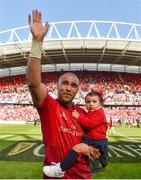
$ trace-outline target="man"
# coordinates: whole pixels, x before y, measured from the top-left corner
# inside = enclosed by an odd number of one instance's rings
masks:
[[[43,141],[45,146],[45,160],[44,164],[48,165],[52,163],[56,163],[55,166],[57,169],[57,163],[61,161],[74,145],[79,143],[84,132],[80,126],[76,121],[71,115],[72,111],[76,110],[80,113],[84,112],[78,107],[73,105],[72,102],[79,88],[79,81],[76,75],[72,73],[67,73],[63,75],[59,78],[58,85],[58,99],[56,100],[51,97],[48,93],[45,85],[41,81],[41,50],[44,37],[48,31],[48,23],[46,23],[44,27],[42,24],[41,13],[37,10],[33,10],[32,15],[29,15],[28,20],[30,28],[33,38],[30,56],[28,63],[27,72],[27,82],[30,89],[33,101],[38,111],[40,118],[43,137]],[[62,171],[58,170],[58,177],[62,177],[66,179],[87,179],[91,178],[88,160],[86,156],[80,154],[76,163],[76,164],[66,171],[65,176]],[[99,153],[98,150],[90,147],[88,148],[82,144],[82,147],[80,146],[79,152],[81,152],[81,148],[85,149],[87,154],[91,155],[95,159],[99,157]],[[44,178],[47,178],[44,174]]]
[[[141,116],[141,114],[139,113],[137,113],[136,118],[137,127],[140,128]]]

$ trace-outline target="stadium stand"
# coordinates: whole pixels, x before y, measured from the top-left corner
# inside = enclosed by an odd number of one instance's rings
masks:
[[[131,124],[136,125],[136,120],[141,119],[141,25],[129,23],[108,21],[66,21],[62,22],[56,22],[50,23],[49,33],[45,37],[42,52],[42,73],[43,81],[46,85],[51,95],[56,98],[57,97],[56,88],[56,83],[58,78],[63,71],[75,71],[81,82],[81,88],[74,101],[83,106],[86,93],[92,88],[100,88],[104,90],[105,106],[107,112],[113,120],[113,124],[117,125],[124,124]],[[32,104],[30,93],[25,81],[25,73],[31,45],[31,35],[28,26],[24,26],[7,30],[0,32],[1,43],[0,50],[0,119],[2,123],[10,122],[25,123],[39,118],[35,109]]]
[[[81,71],[77,71],[73,72],[79,77],[81,83],[80,90],[75,98],[74,103],[78,104],[82,106],[84,105],[84,98],[87,92],[94,88],[97,89],[103,89],[104,92],[105,106],[107,113],[112,119],[114,125],[120,125],[120,120],[123,125],[128,124],[136,125],[136,118],[141,111],[141,74],[120,73],[112,72],[97,72]],[[35,119],[39,119],[37,112],[33,106],[31,97],[25,79],[25,75],[19,75],[15,76],[11,76],[0,78],[0,120],[5,122],[11,122],[15,121],[20,122],[34,122]],[[55,98],[57,98],[57,90],[56,92],[57,84],[57,80],[62,73],[63,72],[52,72],[48,73],[43,73],[42,75],[43,79],[42,80],[46,85],[48,89],[50,94]]]

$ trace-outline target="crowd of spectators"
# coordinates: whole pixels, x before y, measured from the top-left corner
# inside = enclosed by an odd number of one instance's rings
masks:
[[[105,104],[110,106],[105,108],[109,116],[111,116],[116,124],[121,121],[128,124],[129,122],[134,124],[136,122],[136,118],[141,111],[141,107],[137,106],[141,104],[141,74],[118,73],[110,72],[100,72],[78,71],[74,73],[76,73],[80,80],[81,84],[80,89],[74,101],[74,103],[78,104],[83,105],[85,96],[91,89],[101,89],[104,93]],[[12,76],[0,78],[0,120],[23,120],[27,121],[37,119],[38,117],[37,113],[35,109],[32,105],[32,101],[27,84],[26,85],[25,75],[19,75],[17,76]],[[46,85],[51,96],[57,99],[57,81],[62,72],[52,72],[48,73],[42,73],[42,80]]]
[[[13,105],[0,105],[0,120],[13,121],[27,121],[25,122],[29,121],[30,122],[36,120],[34,119],[39,119],[36,109],[32,106],[27,105],[29,106]]]

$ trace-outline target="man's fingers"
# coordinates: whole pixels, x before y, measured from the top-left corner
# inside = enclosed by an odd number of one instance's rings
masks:
[[[40,11],[38,17],[39,22],[43,21],[42,20],[42,15]]]
[[[90,160],[91,159],[93,162],[95,160],[88,152],[87,154]]]
[[[37,10],[33,10],[32,13],[33,22],[37,23],[41,21],[41,13]]]
[[[90,157],[93,157],[91,159],[95,160],[99,158],[100,157],[100,153],[99,150],[91,146],[89,146],[89,153],[88,153]]]
[[[31,15],[29,13],[28,18],[28,23],[30,26],[31,20]]]
[[[35,10],[32,10],[32,19],[34,23],[35,21]]]
[[[39,23],[41,22],[41,11],[40,13],[37,9],[36,12],[36,22]]]
[[[35,22],[38,22],[38,10],[35,10],[35,20],[34,18]]]
[[[95,154],[94,155],[97,160],[100,156],[100,152],[97,150],[99,149],[97,149],[93,151],[92,147],[90,147],[90,150],[91,154]]]

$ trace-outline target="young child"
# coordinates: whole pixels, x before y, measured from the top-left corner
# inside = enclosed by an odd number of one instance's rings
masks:
[[[82,140],[80,144],[76,144],[72,149],[67,155],[65,159],[61,162],[53,165],[48,166],[44,166],[43,170],[45,174],[49,177],[58,177],[58,173],[66,174],[65,173],[65,171],[76,162],[79,153],[84,154],[85,154],[86,150],[86,149],[81,148],[82,143],[86,144],[86,148],[89,148],[90,145],[95,146],[93,147],[98,148],[101,154],[99,161],[101,162],[102,166],[102,167],[106,167],[107,164],[108,148],[106,136],[107,131],[108,127],[108,123],[103,107],[102,109],[103,103],[103,101],[102,92],[98,92],[93,90],[93,91],[87,94],[85,99],[86,107],[88,111],[88,112],[85,116],[81,115],[76,111],[74,110],[72,113],[72,115],[78,122],[85,131],[86,135],[82,137]]]

